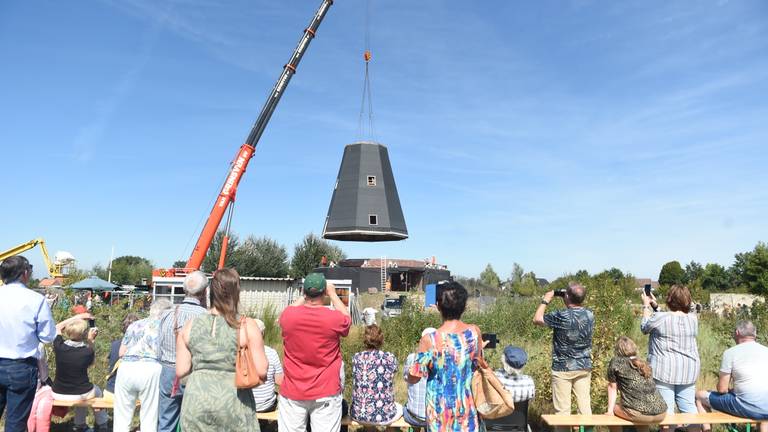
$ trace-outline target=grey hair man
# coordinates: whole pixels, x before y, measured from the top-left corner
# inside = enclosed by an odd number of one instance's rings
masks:
[[[765,384],[768,380],[768,371],[765,367],[768,362],[768,348],[756,341],[757,330],[751,321],[738,321],[733,335],[736,345],[726,350],[723,354],[716,391],[698,391],[696,395],[696,404],[699,412],[706,412],[712,409],[741,417],[757,420],[766,420],[760,424],[760,432],[768,432],[768,388]],[[704,425],[704,430],[710,430],[709,425]],[[733,389],[728,391],[732,381]]]
[[[594,325],[594,316],[592,311],[582,306],[586,296],[586,287],[576,282],[570,282],[566,290],[548,291],[544,295],[533,319],[533,324],[553,328],[552,377],[552,391],[553,403],[556,413],[560,415],[569,415],[571,408],[571,392],[575,395],[579,413],[583,415],[591,415],[590,384],[592,364],[591,359],[592,340]],[[545,310],[555,295],[562,297],[566,308],[545,315]]]
[[[160,341],[159,358],[162,368],[160,378],[160,385],[158,413],[158,432],[175,432],[179,423],[184,387],[176,379],[176,337],[181,328],[191,319],[206,312],[205,304],[206,292],[209,282],[207,275],[200,271],[194,271],[186,276],[183,283],[185,297],[181,303],[166,311],[161,317],[159,337]]]

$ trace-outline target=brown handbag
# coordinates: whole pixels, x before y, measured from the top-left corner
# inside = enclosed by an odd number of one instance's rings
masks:
[[[482,418],[491,419],[495,419],[506,416],[514,412],[514,400],[511,395],[503,386],[492,370],[482,356],[482,345],[478,349],[478,354],[475,359],[477,363],[477,369],[474,373],[472,378],[471,387],[476,410]],[[443,348],[442,336],[439,331],[434,333],[436,351],[442,352]]]
[[[235,368],[235,386],[239,389],[250,389],[256,387],[262,383],[260,378],[256,372],[256,367],[248,343],[248,335],[246,321],[246,317],[241,317],[240,322],[240,328],[238,331],[238,347]],[[245,340],[243,344],[243,334],[244,333]]]
[[[514,401],[511,395],[503,386],[494,372],[488,365],[481,354],[476,360],[478,368],[473,374],[472,383],[472,391],[476,409],[482,418],[491,419],[495,419],[506,416],[515,411]]]

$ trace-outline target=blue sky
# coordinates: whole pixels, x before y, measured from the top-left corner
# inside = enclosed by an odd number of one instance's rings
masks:
[[[490,262],[504,278],[515,263],[549,278],[584,268],[592,272],[615,266],[639,276],[656,277],[662,264],[670,260],[731,263],[734,255],[768,239],[768,147],[768,3],[760,1],[561,1],[555,2],[411,0],[372,0],[371,26],[372,76],[376,136],[389,150],[410,235],[404,243],[339,243],[350,257],[438,258],[456,273],[475,276]],[[117,255],[142,255],[163,267],[188,256],[227,169],[319,1],[127,0],[123,1],[49,2],[0,2],[0,140],[5,204],[0,216],[0,250],[42,235],[52,250],[70,250],[83,268],[107,261],[113,244]],[[292,248],[307,232],[321,232],[344,145],[356,140],[362,81],[365,1],[336,0],[264,134],[239,190],[233,229],[241,235],[268,235]],[[29,251],[34,264],[42,265],[38,251]]]

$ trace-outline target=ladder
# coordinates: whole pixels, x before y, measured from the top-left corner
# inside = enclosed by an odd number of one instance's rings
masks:
[[[387,268],[386,257],[382,256],[380,260],[380,270],[381,268],[380,277],[380,288],[382,293],[384,293],[386,288],[387,274]]]

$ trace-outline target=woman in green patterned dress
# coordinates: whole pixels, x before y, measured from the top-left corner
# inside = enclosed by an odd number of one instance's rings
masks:
[[[258,432],[259,428],[253,396],[251,389],[238,390],[235,386],[235,363],[238,341],[238,331],[245,333],[245,329],[240,329],[238,312],[239,294],[239,275],[235,270],[226,268],[215,272],[210,285],[211,308],[209,313],[195,317],[184,326],[177,341],[177,354],[176,373],[179,379],[189,375],[184,394],[181,411],[181,428],[183,432],[235,431]],[[257,372],[261,379],[265,379],[268,365],[261,334],[254,320],[247,318],[246,323],[249,347],[253,357]]]

